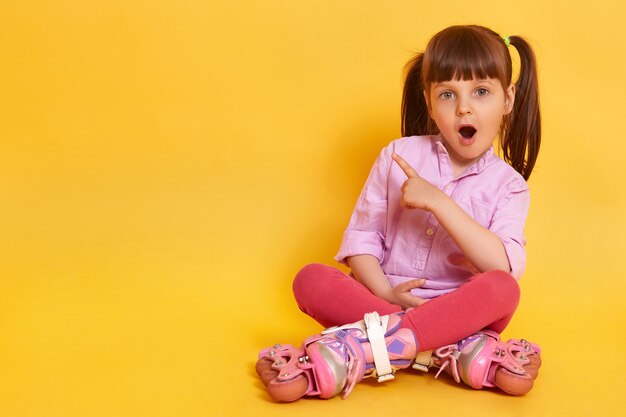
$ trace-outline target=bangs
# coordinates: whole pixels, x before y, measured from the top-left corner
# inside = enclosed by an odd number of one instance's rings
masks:
[[[466,80],[491,78],[499,80],[504,88],[511,83],[511,59],[502,39],[494,32],[490,33],[473,27],[451,27],[441,32],[432,39],[424,53],[423,74],[423,81],[425,85],[435,82],[442,82],[454,80]]]

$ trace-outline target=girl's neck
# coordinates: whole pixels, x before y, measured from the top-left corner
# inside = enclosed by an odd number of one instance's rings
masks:
[[[453,178],[457,179],[466,171],[474,165],[484,157],[491,147],[487,149],[477,157],[470,160],[464,159],[455,154],[453,150],[448,147],[444,141],[441,142],[447,151],[451,166],[453,175]]]

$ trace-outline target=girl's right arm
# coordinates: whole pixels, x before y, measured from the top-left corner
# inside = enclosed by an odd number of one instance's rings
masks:
[[[416,171],[399,155],[394,154],[393,159],[398,164],[408,177],[407,181],[402,185],[403,205],[410,209],[419,209],[432,212],[443,227],[452,238],[468,260],[478,271],[483,272],[494,269],[502,270],[508,273],[513,272],[502,240],[493,232],[479,223],[469,215],[451,198],[418,175]]]
[[[364,254],[352,256],[347,258],[347,262],[351,269],[356,280],[367,287],[373,294],[393,304],[399,305],[404,309],[411,307],[417,307],[428,301],[410,294],[411,289],[422,287],[426,281],[422,279],[415,279],[402,283],[397,286],[392,288],[379,263],[378,259],[372,255]]]

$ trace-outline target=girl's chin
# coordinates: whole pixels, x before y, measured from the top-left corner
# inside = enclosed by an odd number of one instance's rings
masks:
[[[457,160],[460,163],[464,165],[471,165],[478,160],[485,154],[486,150],[472,149],[465,148],[461,146],[460,148],[454,149],[450,156]]]

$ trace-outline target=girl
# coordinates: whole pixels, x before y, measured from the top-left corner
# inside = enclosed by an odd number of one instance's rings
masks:
[[[531,388],[540,363],[539,347],[522,340],[501,341],[498,336],[510,321],[519,301],[518,280],[526,267],[523,230],[529,204],[528,180],[536,160],[540,143],[540,118],[535,57],[528,43],[520,36],[502,37],[488,28],[473,25],[450,27],[433,36],[423,54],[419,54],[408,64],[402,103],[402,137],[384,148],[374,165],[356,205],[336,259],[351,268],[351,277],[330,266],[315,264],[304,267],[295,278],[293,290],[300,309],[325,326],[339,326],[307,339],[301,348],[277,345],[262,351],[256,368],[274,400],[291,401],[308,394],[328,398],[343,391],[344,397],[361,378],[374,375],[380,380],[392,379],[394,370],[411,366],[425,371],[432,365],[449,371],[456,378],[476,388],[497,386],[511,394],[524,394]],[[511,45],[519,52],[521,66],[518,81],[512,83]],[[494,153],[493,142],[498,137],[504,160]]]

